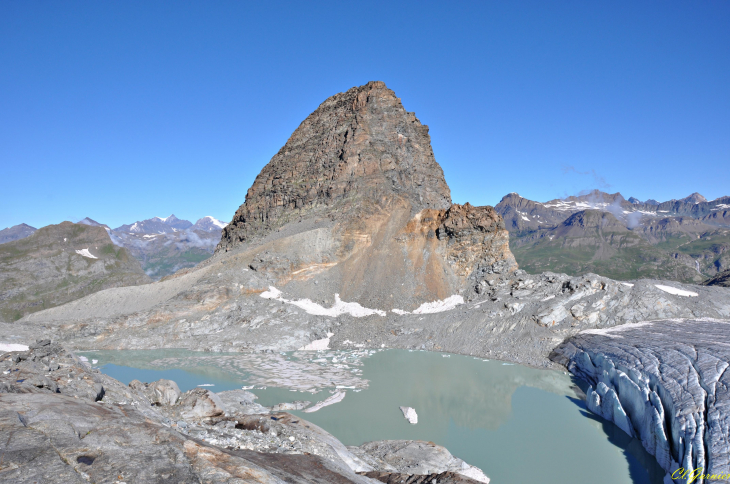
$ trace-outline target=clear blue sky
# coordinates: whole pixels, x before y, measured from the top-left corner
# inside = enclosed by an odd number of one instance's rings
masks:
[[[112,226],[169,213],[192,220],[209,214],[228,222],[258,172],[286,141],[298,124],[328,96],[371,80],[383,80],[430,129],[436,158],[444,169],[455,203],[496,204],[508,191],[541,201],[596,188],[640,198],[672,199],[697,191],[711,199],[730,194],[730,1],[622,1],[336,2],[34,1],[0,1],[0,228],[24,222],[37,227],[88,216]]]

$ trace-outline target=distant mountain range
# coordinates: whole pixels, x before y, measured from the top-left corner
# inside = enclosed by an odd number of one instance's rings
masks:
[[[534,273],[548,270],[577,275],[589,272],[594,272],[617,279],[633,279],[641,277],[656,277],[688,282],[700,282],[730,267],[730,197],[726,196],[710,201],[696,192],[683,199],[660,202],[653,200],[641,201],[632,197],[627,200],[619,193],[610,194],[598,191],[542,203],[526,199],[513,192],[505,196],[495,208],[503,217],[510,234],[510,246],[521,268]]]
[[[27,314],[59,305],[107,288],[144,284],[152,281],[143,271],[140,262],[130,255],[130,251],[112,244],[108,233],[100,227],[63,222],[57,225],[50,225],[34,231],[29,236],[0,245],[0,321],[14,321]]]
[[[36,231],[37,229],[33,227],[23,223],[12,227],[0,230],[0,244],[9,242],[27,237]]]
[[[158,280],[183,268],[192,267],[211,256],[220,239],[222,229],[228,224],[209,216],[201,218],[194,224],[187,220],[179,219],[174,214],[164,218],[156,217],[121,226],[113,229],[88,217],[77,223],[84,225],[103,227],[114,244],[128,250],[133,257],[139,260],[145,273],[154,280]],[[25,238],[37,230],[25,224],[21,224],[0,231],[0,244]]]

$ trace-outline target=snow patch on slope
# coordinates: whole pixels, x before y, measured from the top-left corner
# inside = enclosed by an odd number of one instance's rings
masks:
[[[0,342],[0,352],[22,351],[26,351],[30,348],[26,345],[10,343],[4,343]]]
[[[76,253],[84,257],[90,258],[93,259],[98,259],[97,257],[90,253],[88,248],[85,249],[75,250]]]
[[[309,314],[323,316],[337,317],[343,314],[349,314],[355,317],[363,317],[377,314],[381,316],[385,316],[386,312],[381,310],[366,308],[355,302],[345,302],[340,299],[339,294],[335,294],[335,304],[330,308],[326,308],[308,299],[293,300],[289,300],[282,297],[282,292],[271,285],[268,290],[259,295],[266,299],[272,299],[276,300],[299,307]]]
[[[665,292],[675,295],[690,297],[697,297],[698,293],[693,292],[684,290],[669,286],[661,285],[655,285],[655,287]]]
[[[461,304],[464,304],[464,300],[462,296],[458,295],[453,295],[443,300],[440,300],[424,303],[412,312],[410,312],[398,309],[394,309],[391,311],[399,315],[412,314],[425,314],[438,313],[450,310]]]

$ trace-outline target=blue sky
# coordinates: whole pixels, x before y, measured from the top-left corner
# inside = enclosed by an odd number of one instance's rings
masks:
[[[628,1],[337,2],[31,1],[0,1],[0,228],[24,222],[37,227],[88,216],[112,226],[169,213],[193,220],[209,214],[228,222],[259,171],[279,149],[299,123],[328,96],[371,80],[383,80],[429,128],[434,150],[457,203],[495,204],[509,191],[542,201],[596,188],[644,199],[680,198],[697,191],[712,199],[730,192],[730,1]]]

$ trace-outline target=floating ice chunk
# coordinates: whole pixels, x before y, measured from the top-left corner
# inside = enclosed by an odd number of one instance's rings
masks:
[[[211,387],[216,385],[214,384],[201,384],[197,385],[197,387]]]
[[[93,259],[97,259],[97,257],[90,253],[88,248],[85,249],[75,250],[76,253],[84,257],[90,258]]]
[[[409,421],[409,423],[413,424],[417,424],[418,422],[418,417],[416,412],[414,408],[401,406],[399,407],[403,414],[405,419]]]
[[[325,350],[329,349],[329,345],[330,339],[334,334],[328,332],[326,338],[321,339],[312,341],[308,344],[298,350]]]
[[[343,392],[337,392],[323,401],[318,402],[314,405],[304,410],[302,410],[306,413],[311,413],[317,411],[322,408],[339,402],[343,400],[347,392],[341,391]]]
[[[326,308],[308,299],[293,300],[289,300],[282,297],[282,292],[271,285],[268,291],[264,291],[260,296],[267,299],[274,299],[285,303],[294,305],[313,315],[337,317],[343,314],[349,314],[355,317],[363,317],[375,314],[382,316],[386,316],[386,312],[381,310],[366,308],[355,302],[345,302],[340,299],[339,294],[335,294],[335,304],[330,308]]]
[[[676,295],[682,296],[693,297],[697,297],[698,293],[693,292],[684,290],[669,286],[659,285],[655,285],[655,287],[665,292]]]
[[[11,343],[4,343],[0,342],[0,352],[22,351],[26,351],[30,348],[27,345]]]

